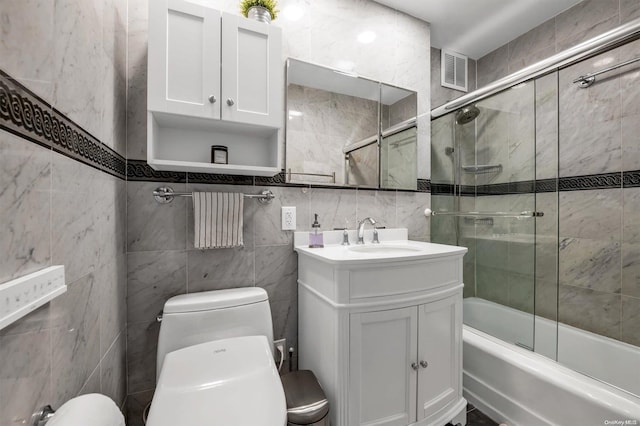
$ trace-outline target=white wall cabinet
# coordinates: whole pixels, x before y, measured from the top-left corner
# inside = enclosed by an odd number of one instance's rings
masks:
[[[225,13],[222,18],[222,119],[235,122],[248,123],[276,128],[281,126],[284,108],[282,101],[284,97],[284,69],[282,65],[281,50],[282,41],[281,30],[277,27],[241,17]]]
[[[216,10],[183,0],[155,0],[149,2],[148,107],[148,163],[157,170],[164,170],[273,176],[281,170],[278,149],[278,133],[283,123],[284,73],[281,56],[282,37],[280,28]],[[223,145],[228,147],[229,165],[210,164],[210,145]]]
[[[342,262],[335,259],[336,248],[314,249],[297,246],[298,263],[299,368],[312,370],[318,377],[330,401],[332,426],[396,426],[419,425],[444,426],[447,422],[466,424],[466,402],[462,395],[462,259],[465,251],[452,247],[450,253],[413,260],[398,261],[382,259]],[[323,260],[322,251],[327,251],[328,260]]]

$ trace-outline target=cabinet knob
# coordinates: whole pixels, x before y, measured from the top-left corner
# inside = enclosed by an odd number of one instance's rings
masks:
[[[418,370],[419,368],[418,364],[414,362],[414,363],[411,364],[411,368],[414,370]]]
[[[234,104],[234,100],[232,98],[228,98],[227,101],[227,105],[229,106],[233,106]]]
[[[216,95],[210,95],[208,99],[210,103],[214,104],[217,100],[215,96]]]
[[[426,368],[428,367],[428,363],[426,361],[422,360],[421,359],[420,363],[419,363],[422,368]]]

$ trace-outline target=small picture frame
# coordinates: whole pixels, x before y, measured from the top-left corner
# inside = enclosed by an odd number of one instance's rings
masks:
[[[228,164],[228,149],[226,146],[218,145],[212,145],[211,148],[211,163],[216,164]]]

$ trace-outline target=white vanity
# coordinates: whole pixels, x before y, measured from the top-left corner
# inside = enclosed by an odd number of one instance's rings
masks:
[[[343,231],[324,232],[325,248],[308,248],[308,233],[296,232],[294,245],[298,254],[299,368],[313,370],[330,400],[332,426],[378,425],[383,426],[466,424],[466,402],[462,395],[462,260],[467,248],[407,240],[407,229],[378,230],[381,244],[372,244],[372,231],[365,233],[365,245],[356,245],[355,231],[350,231],[351,245],[342,246]]]

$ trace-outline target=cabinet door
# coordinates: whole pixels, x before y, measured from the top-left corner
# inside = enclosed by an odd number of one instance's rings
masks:
[[[222,21],[222,119],[230,121],[241,122],[278,128],[283,125],[284,69],[281,56],[282,40],[281,29],[275,26],[244,18],[240,16],[224,13]]]
[[[431,417],[450,404],[456,402],[461,396],[461,336],[462,324],[461,295],[457,294],[441,300],[419,306],[418,321],[418,361],[422,363],[418,373],[418,421]]]
[[[350,315],[349,404],[349,425],[388,426],[404,426],[416,421],[416,385],[417,373],[410,365],[416,361],[417,341],[417,307],[355,314]]]
[[[221,14],[216,10],[182,0],[154,0],[149,2],[148,94],[148,110],[209,118],[220,118],[220,48]]]

